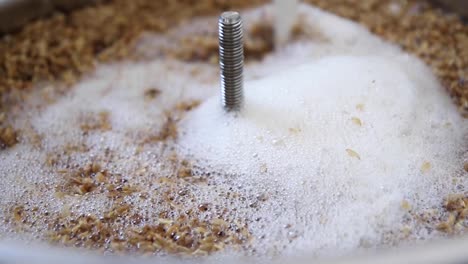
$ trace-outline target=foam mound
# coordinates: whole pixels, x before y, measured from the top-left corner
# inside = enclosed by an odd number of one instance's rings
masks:
[[[462,121],[443,90],[427,68],[414,58],[401,54],[394,57],[384,56],[328,56],[256,81],[247,82],[245,86],[245,104],[241,113],[225,114],[217,98],[211,98],[183,121],[184,136],[179,140],[180,147],[199,162],[216,171],[237,175],[239,184],[260,189],[280,189],[282,194],[271,204],[285,210],[279,215],[263,214],[271,221],[270,232],[274,232],[278,222],[292,225],[300,238],[295,242],[299,248],[359,247],[367,240],[379,240],[388,231],[401,227],[404,210],[400,210],[402,201],[408,200],[417,205],[436,204],[445,191],[451,189],[452,182],[447,179],[447,174],[457,174],[448,160],[457,161],[458,146],[463,145]]]

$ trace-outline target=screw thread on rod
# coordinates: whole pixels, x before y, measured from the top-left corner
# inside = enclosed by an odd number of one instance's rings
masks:
[[[221,100],[223,108],[227,111],[239,110],[243,103],[243,66],[244,62],[243,39],[243,27],[242,20],[238,12],[229,11],[221,14],[218,22],[219,44],[219,60],[220,68],[221,90]]]

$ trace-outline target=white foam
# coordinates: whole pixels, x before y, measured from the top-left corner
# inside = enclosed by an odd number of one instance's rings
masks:
[[[386,232],[396,231],[403,226],[404,211],[400,203],[406,199],[420,210],[438,205],[448,193],[457,191],[451,179],[459,173],[461,161],[460,152],[466,149],[466,121],[462,120],[437,80],[422,62],[390,45],[380,41],[352,23],[314,11],[314,20],[319,22],[329,42],[317,45],[311,61],[287,70],[279,70],[259,80],[245,83],[245,106],[239,114],[225,114],[216,96],[208,100],[184,120],[182,126],[183,136],[178,142],[180,148],[199,162],[218,171],[239,175],[236,180],[240,185],[282,192],[260,214],[268,219],[269,226],[252,226],[255,231],[271,235],[263,243],[285,247],[284,242],[276,242],[283,232],[291,232],[298,237],[289,249],[309,251],[352,250],[367,243],[374,244],[383,239]],[[432,165],[428,172],[421,169],[426,161]],[[293,231],[281,230],[283,225],[291,225]],[[281,211],[274,214],[276,206]]]
[[[276,202],[278,207],[285,207],[284,221],[291,224],[304,234],[297,246],[301,248],[350,248],[358,246],[362,239],[378,240],[384,230],[390,230],[401,224],[402,211],[400,205],[405,198],[416,204],[420,201],[436,203],[443,197],[444,189],[448,190],[452,184],[447,178],[447,174],[457,175],[453,167],[460,158],[457,149],[464,145],[462,120],[436,81],[419,61],[402,54],[394,58],[371,56],[330,56],[257,81],[246,83],[245,108],[237,115],[226,115],[220,107],[217,97],[210,99],[188,117],[183,124],[184,137],[177,142],[198,160],[208,163],[217,170],[243,175],[237,180],[246,186],[257,181],[274,182],[283,187],[286,197]],[[421,165],[427,161],[434,165],[429,173],[421,172]],[[455,163],[446,165],[451,160]]]

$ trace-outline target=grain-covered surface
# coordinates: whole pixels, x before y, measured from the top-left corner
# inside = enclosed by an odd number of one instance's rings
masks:
[[[83,75],[91,72],[97,63],[140,58],[133,51],[133,45],[144,31],[163,32],[195,16],[217,14],[222,10],[250,7],[267,1],[217,1],[213,0],[197,1],[161,1],[139,0],[134,1],[114,0],[107,3],[75,11],[68,15],[56,14],[50,18],[30,23],[21,32],[3,38],[0,43],[0,150],[14,146],[20,141],[22,132],[11,125],[16,111],[20,111],[20,103],[32,90],[34,86],[44,81],[51,81],[63,83],[55,93],[63,93]],[[48,219],[52,219],[50,240],[57,243],[104,250],[156,252],[203,254],[221,250],[226,245],[241,245],[251,240],[247,225],[240,219],[226,222],[222,216],[203,222],[190,212],[183,218],[172,219],[170,214],[162,212],[158,224],[134,229],[125,229],[122,215],[129,215],[136,224],[143,219],[124,202],[124,197],[138,191],[138,187],[125,182],[97,162],[64,171],[66,182],[55,191],[58,199],[65,195],[85,195],[89,193],[101,193],[115,200],[117,205],[100,217],[89,215],[71,215],[66,209],[59,215],[43,215]],[[321,8],[363,23],[373,32],[415,54],[428,63],[452,96],[464,116],[468,114],[468,27],[456,16],[443,13],[425,2],[413,0],[405,1],[307,0]],[[183,60],[212,60],[217,53],[217,43],[210,39],[194,38],[170,53]],[[192,177],[192,163],[174,157],[173,161],[177,174],[161,179],[160,185],[168,186],[167,204],[172,202],[170,193],[174,191],[181,195],[190,195],[176,188],[187,182],[207,181],[206,177]],[[451,233],[467,218],[467,196],[446,197],[444,207],[449,217],[436,227],[443,232]],[[248,58],[257,59],[272,49],[271,28],[260,26],[250,35],[261,40],[255,45],[246,43],[246,54]],[[20,231],[34,224],[30,221],[40,216],[37,209],[18,204],[10,208],[11,221]],[[106,111],[96,116],[84,116],[80,128],[84,133],[97,130],[104,131],[111,129]],[[163,141],[177,137],[177,128],[171,115],[161,133],[147,138],[145,142]],[[70,153],[86,151],[86,146],[64,146],[64,152],[59,155],[51,155],[47,162],[51,167],[63,162]],[[183,102],[172,114],[180,115],[196,106],[199,102]],[[158,96],[158,89],[152,88],[144,95],[150,99]],[[193,210],[203,212],[211,209],[208,204],[200,204]],[[115,232],[126,232],[126,239],[115,238]],[[348,150],[351,156],[360,157],[352,150]],[[403,208],[411,209],[409,204],[402,204]],[[194,43],[202,49],[193,50]],[[140,199],[146,199],[143,192]]]
[[[43,0],[39,1],[35,0],[0,0],[0,34],[12,32],[19,29],[33,19],[43,17],[54,12],[55,10],[68,11],[92,3],[97,3],[99,0]]]
[[[15,144],[18,131],[10,125],[7,118],[9,110],[33,84],[43,80],[52,81],[56,80],[72,83],[83,74],[91,71],[97,61],[106,62],[130,57],[132,44],[143,31],[163,32],[175,25],[194,16],[214,14],[226,9],[249,7],[266,1],[238,1],[234,2],[209,0],[205,1],[181,1],[166,3],[158,1],[139,0],[130,2],[115,0],[108,3],[78,10],[68,15],[57,14],[47,19],[37,21],[26,26],[21,32],[1,38],[0,47],[0,147],[5,148]],[[468,75],[468,27],[456,15],[446,14],[423,1],[383,1],[369,0],[365,1],[339,0],[327,1],[307,0],[311,3],[342,16],[358,21],[366,26],[373,32],[393,42],[397,43],[404,49],[417,55],[429,64],[451,94],[463,115],[468,115],[468,83],[466,79]]]
[[[20,32],[3,38],[0,43],[0,147],[5,148],[15,144],[18,131],[9,124],[7,116],[10,109],[33,84],[43,80],[53,81],[57,80],[72,83],[83,74],[91,71],[97,61],[105,62],[127,58],[131,55],[131,46],[143,31],[162,32],[177,24],[194,16],[214,14],[226,9],[249,7],[266,1],[238,1],[234,2],[209,0],[205,1],[181,1],[166,3],[158,1],[137,0],[132,2],[115,0],[108,3],[82,9],[67,15],[57,14],[49,18],[31,23]],[[451,94],[463,115],[468,115],[468,38],[468,25],[462,23],[461,19],[455,15],[445,14],[424,1],[383,1],[369,0],[365,1],[339,0],[327,1],[307,0],[311,3],[342,16],[358,21],[366,26],[373,32],[393,42],[397,43],[404,49],[417,55],[429,64]]]

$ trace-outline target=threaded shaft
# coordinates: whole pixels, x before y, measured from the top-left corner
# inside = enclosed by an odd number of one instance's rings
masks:
[[[243,39],[243,29],[242,20],[238,12],[229,11],[221,14],[218,21],[219,43],[219,54],[221,87],[221,94],[222,106],[226,111],[239,110],[243,103],[243,66],[244,62]]]

